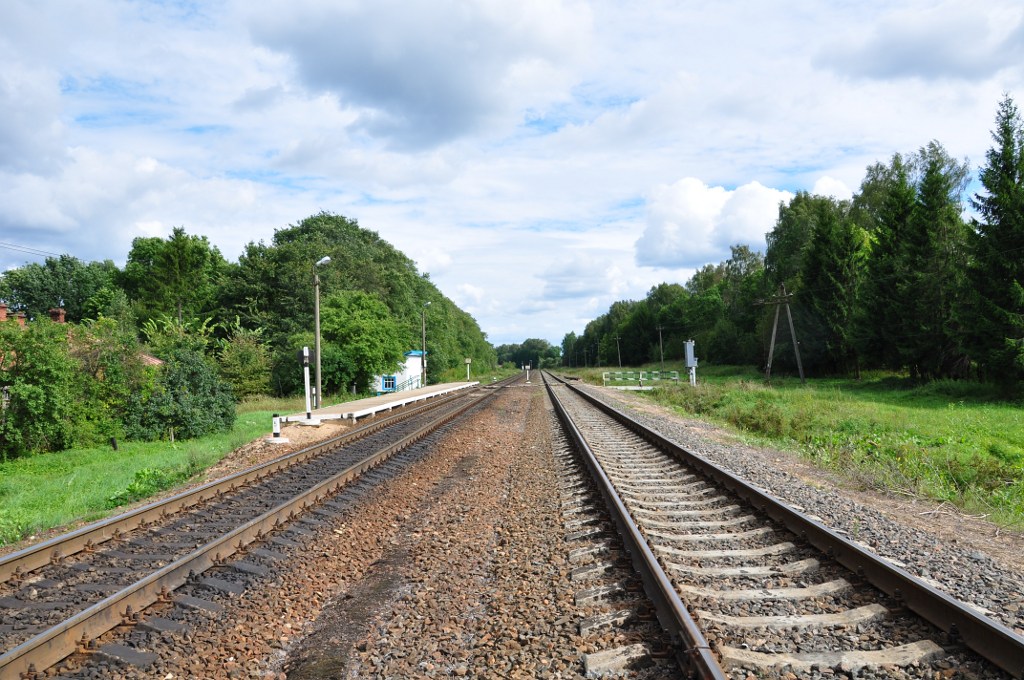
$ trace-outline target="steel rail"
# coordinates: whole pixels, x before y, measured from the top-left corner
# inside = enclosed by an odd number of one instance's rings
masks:
[[[724,680],[727,676],[718,663],[701,631],[682,602],[671,581],[661,566],[584,437],[560,402],[553,388],[545,376],[545,384],[557,414],[571,440],[582,456],[603,497],[634,564],[643,581],[645,591],[654,604],[660,622],[677,646],[677,658],[682,668],[690,670],[703,680]]]
[[[144,505],[128,512],[90,524],[79,529],[33,545],[0,558],[0,583],[15,579],[48,564],[84,550],[88,550],[121,534],[163,519],[205,501],[337,448],[363,438],[397,422],[443,405],[468,393],[461,391],[365,424],[341,435],[181,493],[160,501]]]
[[[135,611],[141,611],[155,602],[167,598],[167,594],[187,582],[189,578],[221,563],[253,541],[261,540],[265,534],[336,491],[360,475],[472,409],[491,399],[497,392],[491,391],[434,421],[314,486],[286,502],[123,589],[65,621],[30,639],[0,656],[0,680],[19,680],[32,665],[39,670],[48,668],[75,652],[80,641],[91,640],[124,623],[123,618],[129,606]]]
[[[881,557],[849,540],[789,505],[637,422],[624,413],[573,385],[563,384],[655,446],[697,470],[805,540],[865,580],[903,604],[907,608],[1016,678],[1024,678],[1024,638],[1006,626],[978,612]]]

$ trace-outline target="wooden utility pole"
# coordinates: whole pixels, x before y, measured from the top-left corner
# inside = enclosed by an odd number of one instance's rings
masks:
[[[615,339],[617,348],[618,363],[618,367],[621,369],[622,368],[621,353],[619,342],[620,336],[616,335],[614,339]]]
[[[660,356],[661,370],[664,371],[664,356],[663,347],[662,332],[663,326],[658,325],[657,329],[659,333],[659,340]]]
[[[758,301],[755,305],[775,305],[775,314],[766,369],[766,380],[770,380],[772,364],[780,310],[781,305],[785,305],[792,341],[801,382],[806,383],[794,324],[789,301],[793,293],[787,293],[784,284],[782,284],[778,295],[770,299]]]

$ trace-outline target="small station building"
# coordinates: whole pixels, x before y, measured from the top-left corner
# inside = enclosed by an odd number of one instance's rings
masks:
[[[403,362],[396,364],[396,373],[377,376],[374,381],[374,388],[377,394],[406,391],[422,387],[421,380],[424,352],[420,350],[414,350],[405,353]]]

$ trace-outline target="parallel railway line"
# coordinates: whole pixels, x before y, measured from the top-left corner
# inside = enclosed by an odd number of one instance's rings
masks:
[[[480,654],[533,645],[537,634],[550,642],[532,657],[537,668],[564,662],[589,675],[625,669],[645,680],[684,676],[706,678],[788,677],[987,678],[1024,677],[1024,637],[938,591],[817,521],[645,428],[583,391],[544,380],[563,433],[551,431],[553,463],[546,492],[555,531],[530,540],[563,549],[561,561],[539,566],[529,552],[504,547],[516,534],[467,525],[484,544],[499,548],[491,560],[472,558],[473,574],[485,591],[466,596],[467,612],[454,609],[421,626],[427,634],[413,645],[432,651],[415,668],[436,668],[435,635],[456,636],[482,646],[470,653],[480,673]],[[225,480],[169,499],[170,506],[148,506],[0,560],[0,680],[42,678],[44,668],[70,678],[147,677],[156,670],[207,669],[190,661],[192,633],[205,644],[247,650],[246,635],[228,616],[278,617],[265,607],[265,588],[293,562],[320,570],[324,550],[316,548],[312,559],[294,557],[308,541],[336,541],[342,517],[370,490],[395,483],[410,492],[405,467],[422,458],[424,446],[405,447],[483,401],[478,389],[357,428],[350,434]],[[499,554],[516,555],[528,574],[562,575],[559,594],[552,596],[552,582],[515,586],[515,593],[561,603],[541,626],[520,628],[503,616],[499,627],[469,625],[489,598],[486,565],[507,574]],[[467,460],[491,460],[491,470],[500,470],[514,435],[506,435],[505,448],[496,448],[483,436]],[[396,542],[402,517],[416,516],[422,501],[411,500],[383,521]],[[424,498],[444,496],[451,484],[474,484],[468,473],[423,488]],[[480,630],[519,630],[517,639],[496,638],[484,648]],[[413,542],[431,540],[434,523],[417,521]],[[514,653],[493,660],[506,669],[519,664]],[[527,391],[503,391],[523,404]],[[269,667],[247,658],[249,672]],[[380,630],[392,633],[385,608]],[[462,568],[442,557],[443,569]],[[365,545],[381,544],[368,532]],[[457,509],[437,504],[440,514]]]
[[[0,630],[4,643],[0,653],[0,680],[17,679],[41,672],[114,627],[131,620],[148,605],[171,599],[173,590],[295,518],[360,475],[480,403],[494,391],[478,389],[443,398],[378,419],[347,434],[174,497],[92,525],[0,559]]]
[[[549,379],[549,392],[600,488],[665,627],[676,640],[681,665],[701,678],[746,677],[747,673],[813,675],[825,668],[857,673],[862,668],[888,669],[894,677],[932,677],[954,664],[985,669],[986,677],[1024,677],[1024,638],[944,594],[797,511],[636,423],[624,414],[567,385],[555,385]],[[967,649],[989,660],[987,667]]]

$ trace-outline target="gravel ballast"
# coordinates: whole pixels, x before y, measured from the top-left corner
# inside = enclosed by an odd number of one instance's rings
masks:
[[[852,491],[850,483],[823,472],[785,452],[745,445],[718,429],[701,421],[682,418],[637,396],[589,386],[585,389],[694,453],[730,471],[837,530],[842,531],[871,550],[962,601],[969,602],[989,616],[1024,636],[1024,581],[1021,577],[1022,537],[984,522],[961,520],[958,516],[936,513],[936,503],[888,498],[875,494]],[[996,546],[1011,551],[1016,544],[1016,561],[1009,557],[998,560],[988,555],[979,538],[1003,534]],[[928,523],[930,531],[920,527]]]
[[[459,677],[492,678],[584,678],[583,657],[623,643],[615,634],[581,636],[566,542],[551,413],[540,385],[505,388],[487,405],[409,450],[405,467],[377,473],[378,481],[286,551],[271,574],[255,581],[242,595],[213,597],[224,611],[191,617],[187,633],[165,633],[138,648],[160,658],[145,670],[111,662],[89,664],[66,677],[194,679],[241,678],[269,679]],[[850,535],[885,557],[988,611],[998,620],[1023,634],[1024,585],[1016,572],[988,556],[965,537],[953,540],[955,525],[936,533],[901,523],[883,498],[873,505],[871,494],[855,494],[789,454],[741,445],[707,424],[678,417],[637,397],[591,387],[593,391],[688,448]]]

